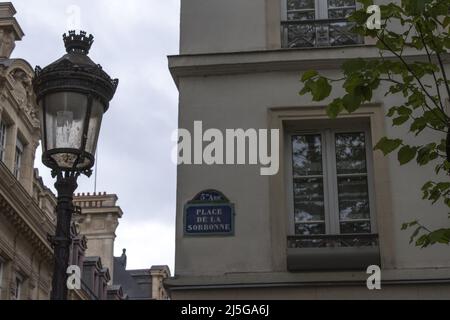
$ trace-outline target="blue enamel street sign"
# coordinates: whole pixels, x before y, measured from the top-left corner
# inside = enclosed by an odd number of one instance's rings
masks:
[[[234,214],[235,216],[234,206],[222,193],[215,190],[208,190],[200,193],[191,201],[185,206],[184,219],[184,233],[188,236],[234,236]]]

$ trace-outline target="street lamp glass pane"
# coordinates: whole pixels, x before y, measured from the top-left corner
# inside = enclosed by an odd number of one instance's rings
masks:
[[[71,92],[61,92],[48,95],[45,102],[46,120],[46,133],[47,151],[51,151],[55,149],[74,149],[78,150],[81,148],[87,108],[87,97],[82,94]],[[73,154],[65,153],[60,153],[52,156],[60,168],[70,168],[73,166],[77,156]]]
[[[89,153],[94,156],[96,151],[97,143],[100,131],[101,124],[104,111],[104,106],[99,101],[94,99],[91,111],[91,115],[89,123],[88,133],[86,147],[85,151]]]

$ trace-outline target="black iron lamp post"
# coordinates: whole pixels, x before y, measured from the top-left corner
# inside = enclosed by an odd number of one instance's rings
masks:
[[[63,37],[67,53],[61,58],[43,69],[36,67],[36,73],[33,84],[38,104],[40,108],[43,152],[42,158],[43,164],[52,169],[52,176],[56,178],[55,188],[58,192],[57,217],[56,235],[51,238],[54,249],[55,262],[51,296],[51,300],[66,300],[68,291],[66,283],[71,241],[70,230],[72,215],[74,211],[73,200],[73,194],[77,187],[77,178],[82,174],[91,175],[103,115],[107,110],[118,85],[118,79],[112,80],[107,73],[103,71],[101,66],[93,62],[88,56],[93,40],[93,35],[87,36],[85,32],[76,33],[71,30],[68,35],[64,33]]]

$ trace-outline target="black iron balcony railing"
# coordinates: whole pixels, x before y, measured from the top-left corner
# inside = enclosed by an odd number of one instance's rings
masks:
[[[288,248],[294,249],[299,248],[330,248],[345,247],[349,248],[362,247],[378,247],[379,243],[378,239],[378,235],[374,234],[345,234],[341,235],[319,235],[297,236],[288,236]]]
[[[281,22],[282,32],[282,48],[302,48],[319,47],[342,46],[363,44],[363,38],[351,31],[356,24],[345,19],[327,19],[325,20],[297,20],[283,21]]]
[[[366,270],[369,265],[380,265],[381,261],[378,237],[376,234],[346,234],[344,235],[321,235],[299,236],[292,236],[288,237],[287,263],[288,270],[293,272],[310,270],[314,271],[337,270]]]

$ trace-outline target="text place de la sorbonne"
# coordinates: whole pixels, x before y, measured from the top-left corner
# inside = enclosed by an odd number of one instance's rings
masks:
[[[283,319],[287,316],[343,311],[348,317],[382,316],[383,303],[398,301],[401,312],[434,314],[423,302],[450,300],[450,0],[32,0],[0,1],[0,309],[3,314],[53,308],[59,317],[76,310],[108,309],[115,316],[126,317],[140,307],[150,317],[173,319]]]

